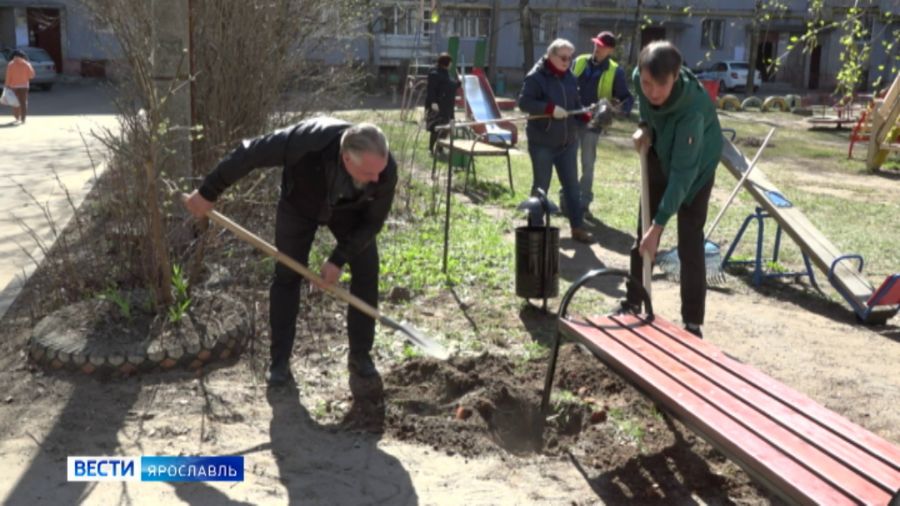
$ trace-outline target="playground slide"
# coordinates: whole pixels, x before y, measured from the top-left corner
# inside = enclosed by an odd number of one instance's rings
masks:
[[[481,68],[475,68],[472,74],[463,76],[462,89],[467,115],[470,119],[478,121],[492,120],[502,118],[490,85]],[[515,145],[517,141],[517,127],[510,122],[499,122],[485,125],[477,125],[472,128],[477,133],[483,136],[488,143],[498,144]]]
[[[882,104],[872,109],[872,130],[870,134],[870,140],[867,159],[867,167],[873,171],[878,169],[886,160],[891,151],[900,151],[900,143],[893,142],[892,138],[900,125],[900,74],[898,74],[886,94]]]
[[[833,286],[852,307],[860,319],[868,323],[877,323],[885,321],[897,313],[900,307],[895,300],[884,300],[880,297],[873,297],[875,290],[862,273],[862,258],[857,255],[845,255],[820,232],[796,206],[792,205],[788,199],[770,182],[758,166],[746,179],[744,186],[768,213],[773,217],[820,270],[824,272]],[[721,161],[734,177],[739,180],[750,164],[745,157],[728,139],[724,139],[724,144]]]

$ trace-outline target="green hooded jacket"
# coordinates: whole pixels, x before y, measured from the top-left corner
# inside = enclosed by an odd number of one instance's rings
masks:
[[[646,122],[652,130],[652,145],[660,161],[662,170],[667,179],[667,185],[653,222],[664,227],[669,219],[676,213],[683,203],[691,203],[696,194],[713,176],[720,159],[723,145],[721,130],[715,106],[704,88],[690,70],[683,67],[673,87],[671,95],[661,107],[652,106],[641,91],[639,69],[634,69],[633,82],[639,101],[639,112],[641,121]]]

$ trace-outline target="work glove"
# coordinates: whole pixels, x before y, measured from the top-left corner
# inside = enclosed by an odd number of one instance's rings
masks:
[[[552,113],[552,118],[558,120],[564,119],[568,116],[568,112],[563,108],[559,106],[554,106]]]
[[[437,103],[432,103],[430,107],[433,112],[439,112],[439,107]]]

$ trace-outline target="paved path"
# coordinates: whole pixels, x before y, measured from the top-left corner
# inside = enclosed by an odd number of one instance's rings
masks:
[[[36,91],[31,94],[29,115],[25,125],[14,125],[10,107],[0,107],[0,318],[7,310],[36,266],[29,254],[37,261],[42,260],[41,248],[21,223],[27,224],[48,248],[54,240],[53,229],[41,210],[42,206],[48,209],[57,230],[61,230],[72,216],[72,209],[54,173],[68,190],[75,205],[79,205],[93,184],[95,169],[85,147],[85,140],[90,146],[97,172],[102,171],[103,154],[100,143],[92,137],[91,131],[101,127],[116,128],[117,124],[111,99],[112,94],[106,85],[88,82],[60,83],[49,92]],[[35,204],[29,192],[41,205]]]

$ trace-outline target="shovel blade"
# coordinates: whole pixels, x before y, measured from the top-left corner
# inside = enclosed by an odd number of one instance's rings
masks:
[[[441,360],[445,360],[449,358],[449,353],[443,346],[414,328],[406,324],[395,321],[383,315],[378,319],[381,323],[401,332],[406,335],[409,341],[427,355]]]

